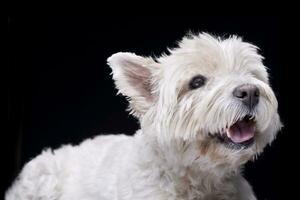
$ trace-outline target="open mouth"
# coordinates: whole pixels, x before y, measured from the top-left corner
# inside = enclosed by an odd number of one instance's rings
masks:
[[[250,115],[246,115],[243,119],[239,120],[232,125],[228,128],[225,129],[225,133],[221,134],[217,134],[217,137],[221,143],[222,142],[226,147],[233,149],[245,149],[251,146],[254,142],[254,137],[256,130],[255,124],[254,117]]]

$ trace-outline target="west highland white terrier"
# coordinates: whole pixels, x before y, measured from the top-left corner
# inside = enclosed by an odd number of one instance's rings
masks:
[[[116,86],[121,94],[127,97],[131,113],[139,120],[141,128],[134,136],[117,135],[101,136],[86,140],[77,146],[66,145],[56,150],[47,149],[26,164],[15,182],[6,194],[6,200],[164,200],[256,200],[251,187],[241,174],[243,164],[252,159],[262,152],[264,147],[272,142],[281,126],[280,118],[277,111],[278,104],[275,96],[269,85],[268,74],[256,46],[242,41],[239,37],[233,36],[226,39],[217,38],[205,33],[185,36],[177,47],[158,58],[144,57],[129,53],[115,53],[108,60]]]

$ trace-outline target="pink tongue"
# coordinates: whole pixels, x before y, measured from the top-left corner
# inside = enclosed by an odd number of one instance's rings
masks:
[[[227,131],[227,136],[235,143],[241,143],[246,141],[249,140],[254,137],[255,131],[255,127],[253,122],[251,121],[246,121],[242,120],[244,121],[240,121],[231,126]]]

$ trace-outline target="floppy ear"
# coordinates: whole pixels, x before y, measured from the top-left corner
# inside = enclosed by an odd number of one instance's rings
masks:
[[[151,58],[147,58],[136,55],[132,53],[124,53],[120,52],[113,55],[107,59],[108,64],[111,68],[114,81],[117,88],[122,95],[126,96],[130,104],[129,109],[133,115],[137,117],[141,117],[150,107],[153,103],[155,98],[152,92],[153,86],[153,81],[152,77],[155,64],[158,64]]]

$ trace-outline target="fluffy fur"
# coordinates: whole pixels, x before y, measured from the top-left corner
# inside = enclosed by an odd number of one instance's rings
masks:
[[[108,60],[116,86],[121,94],[128,98],[130,112],[140,120],[141,128],[133,137],[122,135],[100,136],[85,141],[78,146],[67,145],[53,151],[49,149],[27,163],[17,179],[6,194],[6,200],[68,200],[72,199],[91,200],[141,200],[252,200],[256,199],[251,187],[241,175],[242,165],[262,152],[264,147],[272,142],[281,125],[277,109],[277,100],[269,85],[267,72],[256,46],[245,42],[235,36],[225,39],[217,38],[204,33],[198,35],[189,35],[182,40],[176,48],[158,58],[143,57],[130,53],[118,53],[111,56]],[[255,120],[256,132],[254,138],[254,144],[248,148],[232,149],[221,143],[215,136],[223,133],[226,128],[250,113]],[[242,84],[252,84],[258,88],[260,93],[258,105],[251,111],[232,95],[233,89]],[[195,90],[191,90],[188,86],[191,79],[199,73],[207,78],[205,85]]]

